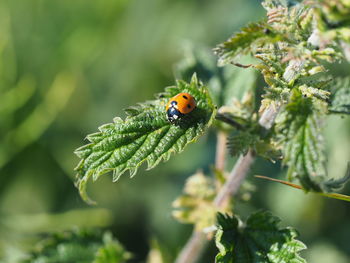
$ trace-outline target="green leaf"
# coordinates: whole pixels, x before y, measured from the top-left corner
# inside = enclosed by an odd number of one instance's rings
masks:
[[[325,166],[326,160],[324,149],[324,140],[322,135],[323,121],[325,119],[327,111],[327,97],[322,97],[323,95],[327,96],[325,92],[322,96],[322,90],[317,91],[318,96],[309,92],[312,88],[304,89],[302,85],[293,90],[289,101],[285,108],[276,119],[276,132],[279,144],[283,154],[283,164],[288,166],[287,178],[290,182],[295,179],[299,180],[304,190],[308,191],[323,192],[332,192],[341,187],[350,179],[348,174],[339,179],[333,179],[328,177],[327,171]]]
[[[139,166],[146,161],[149,169],[153,168],[163,160],[167,162],[173,153],[180,153],[190,143],[196,141],[204,132],[211,123],[215,113],[215,107],[213,104],[207,88],[198,81],[196,75],[193,76],[190,84],[183,81],[178,81],[176,86],[168,87],[165,92],[159,95],[158,99],[144,103],[126,110],[127,117],[124,121],[120,118],[115,118],[113,123],[106,124],[100,127],[99,132],[86,136],[90,143],[77,149],[75,153],[78,157],[82,159],[76,168],[77,174],[77,179],[76,183],[84,200],[91,203],[86,193],[86,184],[91,177],[95,182],[101,175],[111,171],[113,172],[113,181],[117,181],[120,176],[129,169],[131,177],[135,175]],[[195,99],[197,103],[197,107],[190,113],[186,115],[175,124],[171,124],[167,119],[165,107],[169,99],[181,92],[186,92],[191,94]]]
[[[282,146],[282,151],[284,156],[283,163],[288,166],[288,179],[291,180],[297,178],[305,190],[324,191],[322,183],[327,180],[327,173],[325,167],[325,155],[323,149],[322,124],[321,120],[325,114],[321,110],[317,110],[315,104],[322,108],[326,104],[317,102],[311,98],[304,97],[299,90],[294,88],[290,101],[287,105],[285,110],[279,115],[276,121],[277,133],[280,139]]]
[[[350,77],[345,77],[347,78],[339,78],[335,80],[332,90],[331,103],[329,110],[332,113],[346,114],[350,114]]]
[[[39,242],[28,258],[23,261],[23,263],[85,263],[89,262],[96,263],[121,263],[126,262],[126,260],[130,258],[130,253],[126,252],[119,242],[112,237],[111,233],[107,232],[103,234],[97,230],[74,230],[76,231],[59,232],[51,234],[46,238]]]
[[[176,210],[172,213],[175,218],[179,221],[183,223],[187,223],[195,225],[196,230],[200,231],[215,224],[215,219],[217,208],[213,205],[213,201],[217,193],[214,179],[204,175],[202,172],[197,172],[197,173],[188,178],[185,185],[184,194],[179,197],[173,202],[173,206]]]
[[[216,234],[216,245],[220,251],[216,257],[216,263],[279,263],[283,262],[294,263],[305,263],[306,261],[299,256],[299,252],[307,247],[302,242],[296,239],[298,235],[295,229],[289,227],[281,229],[278,225],[280,219],[267,212],[260,211],[251,215],[244,224],[237,218],[218,213],[217,218],[218,226],[218,230]]]
[[[228,64],[234,61],[239,55],[246,54],[252,50],[252,45],[257,46],[260,44],[266,44],[266,42],[271,42],[274,38],[275,34],[271,30],[267,23],[263,21],[264,22],[251,23],[241,29],[241,32],[237,33],[225,42],[217,46],[214,50],[215,54],[219,56],[219,64],[223,65]]]
[[[117,263],[126,262],[126,260],[130,258],[130,253],[126,252],[119,242],[115,240],[110,232],[106,232],[103,236],[103,242],[104,246],[101,246],[98,250],[95,255],[95,259],[92,263]]]
[[[228,140],[228,146],[230,154],[234,156],[243,155],[244,155],[248,152],[249,148],[253,147],[258,143],[260,139],[258,135],[250,132],[240,131],[236,131],[231,134],[231,135]]]
[[[281,153],[273,143],[272,144],[270,136],[262,136],[261,132],[257,129],[252,128],[246,131],[240,131],[238,130],[233,132],[228,139],[228,144],[229,153],[233,156],[245,155],[249,149],[253,150],[255,154],[264,158],[268,159],[272,161],[281,157]]]
[[[245,130],[253,125],[251,123],[255,123],[257,119],[256,110],[255,98],[253,92],[250,90],[243,94],[241,102],[235,97],[231,95],[231,104],[227,105],[220,108],[216,117],[219,120],[227,123],[239,130]]]

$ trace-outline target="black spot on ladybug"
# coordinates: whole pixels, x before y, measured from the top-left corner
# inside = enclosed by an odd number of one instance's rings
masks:
[[[187,106],[190,110],[191,106],[190,103],[189,105],[188,103]]]
[[[173,106],[178,104],[177,101],[172,101],[170,104]]]
[[[270,29],[266,28],[262,31],[265,32],[263,33],[267,35],[271,33]]]
[[[189,98],[187,96],[183,95],[182,97],[187,100]]]

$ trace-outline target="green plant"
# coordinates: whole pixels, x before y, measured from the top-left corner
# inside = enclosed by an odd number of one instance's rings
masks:
[[[24,263],[34,262],[49,263],[49,262],[66,263],[72,262],[79,263],[87,262],[100,263],[110,263],[108,262],[123,263],[132,256],[127,252],[124,249],[119,242],[112,237],[111,233],[107,232],[103,233],[97,230],[81,230],[76,229],[71,231],[53,233],[49,236],[43,239],[23,262]]]
[[[83,199],[93,204],[86,194],[86,187],[90,179],[96,181],[102,175],[109,172],[113,173],[113,181],[117,181],[124,172],[129,171],[131,177],[135,175],[140,165],[146,161],[149,169],[170,158],[173,153],[180,153],[190,143],[194,142],[210,128],[217,132],[217,159],[211,176],[198,172],[187,181],[183,195],[174,202],[174,216],[181,222],[195,225],[193,234],[177,259],[177,263],[197,261],[208,239],[215,233],[218,252],[215,262],[305,262],[298,253],[307,247],[297,239],[297,232],[291,228],[278,228],[279,219],[266,212],[253,213],[244,224],[236,215],[240,213],[234,208],[234,202],[248,192],[247,188],[241,193],[247,173],[257,156],[274,161],[282,160],[281,164],[287,167],[286,181],[279,180],[287,185],[292,181],[297,181],[305,192],[312,192],[335,198],[340,196],[332,193],[343,186],[349,178],[349,173],[339,179],[332,178],[327,174],[325,147],[322,131],[324,121],[330,114],[350,114],[349,77],[333,77],[328,70],[334,62],[349,59],[350,36],[348,27],[349,23],[350,3],[346,0],[296,2],[279,0],[264,0],[263,5],[267,12],[267,17],[261,21],[249,24],[225,42],[217,46],[214,51],[219,58],[219,64],[226,68],[216,68],[208,54],[199,48],[194,50],[192,63],[179,63],[176,69],[177,78],[181,78],[174,87],[169,87],[155,99],[127,109],[125,119],[115,118],[114,122],[101,126],[98,132],[87,136],[89,143],[74,151],[81,160],[76,169],[77,175],[76,184]],[[196,109],[174,124],[166,120],[165,106],[169,99],[180,92],[189,92],[197,101]],[[225,163],[227,143],[231,155],[240,156],[230,172],[226,171]],[[241,100],[233,98],[234,90],[241,86],[249,86],[246,93]],[[264,79],[264,88],[257,87],[257,71]],[[350,197],[344,195],[341,199],[349,201]],[[262,100],[257,99],[262,93]]]

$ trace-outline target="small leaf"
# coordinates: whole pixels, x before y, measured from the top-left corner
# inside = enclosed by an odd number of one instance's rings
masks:
[[[106,232],[103,236],[103,242],[104,246],[101,246],[97,251],[95,255],[95,259],[92,263],[120,263],[125,262],[131,257],[130,253],[126,252],[119,242],[115,240],[110,232]]]
[[[256,84],[258,73],[255,69],[249,68],[231,67],[233,66],[229,65],[223,68],[223,76],[224,84],[221,95],[222,97],[222,105],[227,105],[229,106],[236,102],[234,98],[242,99],[242,102],[245,107],[254,106],[255,104],[253,92],[256,86]],[[246,57],[243,59],[250,61]]]
[[[31,263],[35,262],[46,263],[56,262],[63,263],[73,263],[71,262],[80,263],[86,262],[99,263],[121,263],[126,262],[126,260],[130,258],[130,253],[126,252],[119,242],[112,237],[111,233],[107,232],[103,234],[97,230],[75,230],[73,231],[59,232],[51,234],[46,238],[39,242],[34,250],[30,254],[28,258],[23,261],[23,263]]]
[[[307,262],[299,256],[299,252],[307,247],[302,242],[296,239],[298,235],[295,229],[289,227],[285,228],[281,228],[277,225],[281,220],[267,212],[260,211],[253,214],[248,218],[245,224],[242,224],[237,217],[232,217],[218,213],[217,218],[218,226],[218,230],[216,234],[216,245],[220,251],[216,257],[216,263],[278,263],[282,262],[299,263]]]
[[[248,130],[246,129],[253,125],[251,124],[256,121],[255,106],[255,99],[252,91],[247,91],[249,92],[244,93],[242,100],[240,101],[232,95],[231,99],[231,103],[227,105],[220,107],[216,116],[216,119],[226,123],[239,130]]]
[[[346,114],[350,114],[350,77],[345,77],[347,78],[339,78],[335,80],[335,83],[332,89],[331,104],[328,110],[332,113]]]
[[[247,153],[249,149],[258,143],[260,139],[258,135],[250,132],[240,131],[235,131],[235,132],[231,134],[230,138],[228,140],[228,146],[230,154],[234,156],[243,155]]]
[[[115,118],[113,123],[104,125],[100,127],[99,132],[86,136],[90,143],[77,149],[74,153],[82,159],[75,169],[77,172],[77,179],[76,183],[79,189],[81,195],[84,200],[91,203],[86,193],[86,185],[91,176],[95,181],[103,174],[113,171],[113,181],[117,181],[120,176],[129,169],[131,177],[135,175],[139,166],[146,161],[149,169],[153,168],[163,160],[167,162],[173,153],[180,153],[190,143],[196,141],[204,132],[211,122],[215,113],[215,109],[207,89],[197,79],[194,74],[190,84],[183,81],[178,81],[176,86],[167,88],[165,93],[159,95],[157,100],[147,102],[127,110],[127,119]],[[186,92],[191,94],[195,98],[197,105],[193,111],[186,115],[175,124],[171,124],[167,119],[165,107],[169,99],[181,92]]]
[[[271,141],[270,136],[265,136],[263,139],[260,133],[257,129],[252,129],[245,131],[237,131],[233,132],[229,138],[227,143],[230,154],[234,156],[245,155],[250,148],[257,155],[267,159],[273,162],[281,157],[281,153],[277,148]]]
[[[228,64],[232,62],[236,59],[238,55],[245,54],[252,50],[252,45],[256,45],[256,47],[260,43],[266,44],[266,42],[273,42],[275,34],[271,30],[271,29],[266,22],[258,22],[256,23],[251,23],[241,29],[241,31],[233,36],[225,42],[217,46],[214,50],[215,54],[219,56],[219,64],[223,65]]]
[[[215,217],[217,210],[213,203],[216,193],[215,181],[211,177],[206,176],[201,172],[197,172],[197,173],[188,178],[185,185],[184,194],[176,199],[173,203],[173,207],[176,209],[173,213],[173,216],[179,221],[183,223],[187,223],[194,224],[197,231],[202,230],[215,224]]]

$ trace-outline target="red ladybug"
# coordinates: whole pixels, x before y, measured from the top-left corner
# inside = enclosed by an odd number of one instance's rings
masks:
[[[188,93],[180,93],[170,99],[166,106],[166,110],[168,119],[171,123],[173,123],[180,118],[189,113],[196,107],[196,102],[192,95]]]

